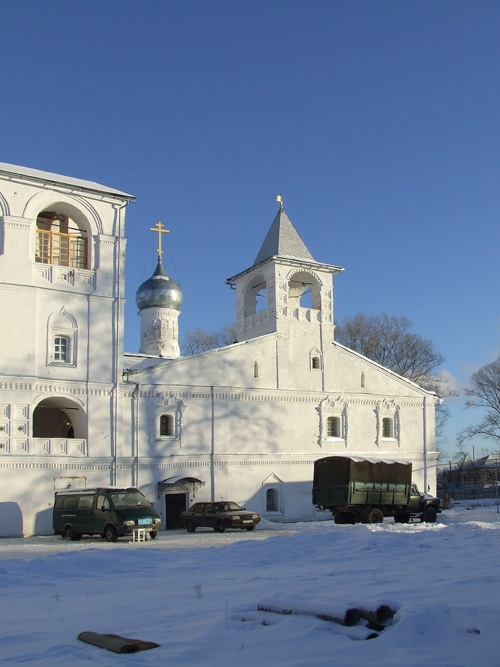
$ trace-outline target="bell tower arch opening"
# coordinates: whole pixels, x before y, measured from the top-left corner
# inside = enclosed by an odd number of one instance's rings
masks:
[[[316,278],[310,273],[306,271],[300,271],[293,274],[288,281],[288,306],[292,309],[299,308],[304,308],[317,310],[321,310],[321,299],[320,286]]]
[[[268,308],[267,280],[264,274],[260,273],[251,279],[245,288],[244,293],[244,316],[249,317]]]

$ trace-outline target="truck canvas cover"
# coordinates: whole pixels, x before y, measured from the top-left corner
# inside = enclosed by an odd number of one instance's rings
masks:
[[[351,481],[368,483],[401,484],[410,484],[412,467],[410,463],[388,460],[380,460],[334,456],[317,460],[315,466],[315,475],[314,486],[343,487]]]

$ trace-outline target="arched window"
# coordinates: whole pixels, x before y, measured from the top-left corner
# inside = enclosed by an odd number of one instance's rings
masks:
[[[394,438],[394,426],[393,419],[388,417],[384,417],[382,421],[382,437],[385,438]]]
[[[341,422],[340,417],[336,416],[327,417],[327,421],[326,426],[327,437],[341,438]]]
[[[174,423],[173,416],[168,414],[164,414],[166,415],[161,415],[160,420],[160,436],[174,436],[174,428],[173,430]]]
[[[78,331],[76,319],[63,308],[58,312],[52,313],[49,317],[47,325],[47,365],[66,365],[77,366],[77,333]]]
[[[64,214],[48,211],[43,211],[38,215],[36,225],[36,250],[35,261],[42,263],[84,269],[88,268],[88,241],[86,232],[79,227],[76,222]]]
[[[275,512],[279,511],[279,498],[277,489],[273,488],[269,488],[266,492],[266,512]]]

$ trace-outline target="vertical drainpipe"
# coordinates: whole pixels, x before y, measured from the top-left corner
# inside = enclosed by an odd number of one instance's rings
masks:
[[[211,501],[214,502],[215,500],[215,472],[214,468],[215,444],[215,402],[214,385],[210,386],[211,400],[211,440],[210,463],[211,493]]]
[[[128,203],[128,201],[116,206],[118,222],[118,232],[116,244],[115,267],[115,273],[116,277],[115,288],[116,293],[115,302],[116,311],[114,321],[114,339],[113,344],[114,348],[113,397],[112,417],[113,421],[112,430],[112,458],[111,485],[117,485],[117,456],[119,399],[120,358],[121,354],[120,336],[121,314],[121,305],[122,301],[121,294],[122,285],[121,276],[121,252],[122,230],[122,213]]]
[[[140,386],[138,382],[133,384],[135,385],[133,392],[133,404],[134,408],[133,413],[133,421],[134,419],[133,427],[134,449],[134,465],[133,486],[139,489],[139,464],[140,460],[139,443],[139,390]]]
[[[133,466],[132,485],[137,488],[139,488],[139,464],[140,460],[139,445],[139,399],[140,383],[129,380],[130,370],[125,370],[122,377],[126,376],[125,383],[134,385],[134,388],[132,392],[132,404],[133,408],[132,413],[133,450]]]
[[[428,482],[427,477],[427,398],[428,397],[424,396],[423,401],[423,459],[424,481],[424,493],[427,493]]]

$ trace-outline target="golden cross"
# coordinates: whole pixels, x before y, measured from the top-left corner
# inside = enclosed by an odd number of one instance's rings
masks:
[[[159,220],[155,226],[155,227],[150,228],[150,231],[153,231],[158,233],[158,246],[157,250],[159,259],[161,259],[161,257],[163,253],[162,248],[162,236],[161,238],[162,233],[169,233],[169,230],[165,229],[161,222]]]

